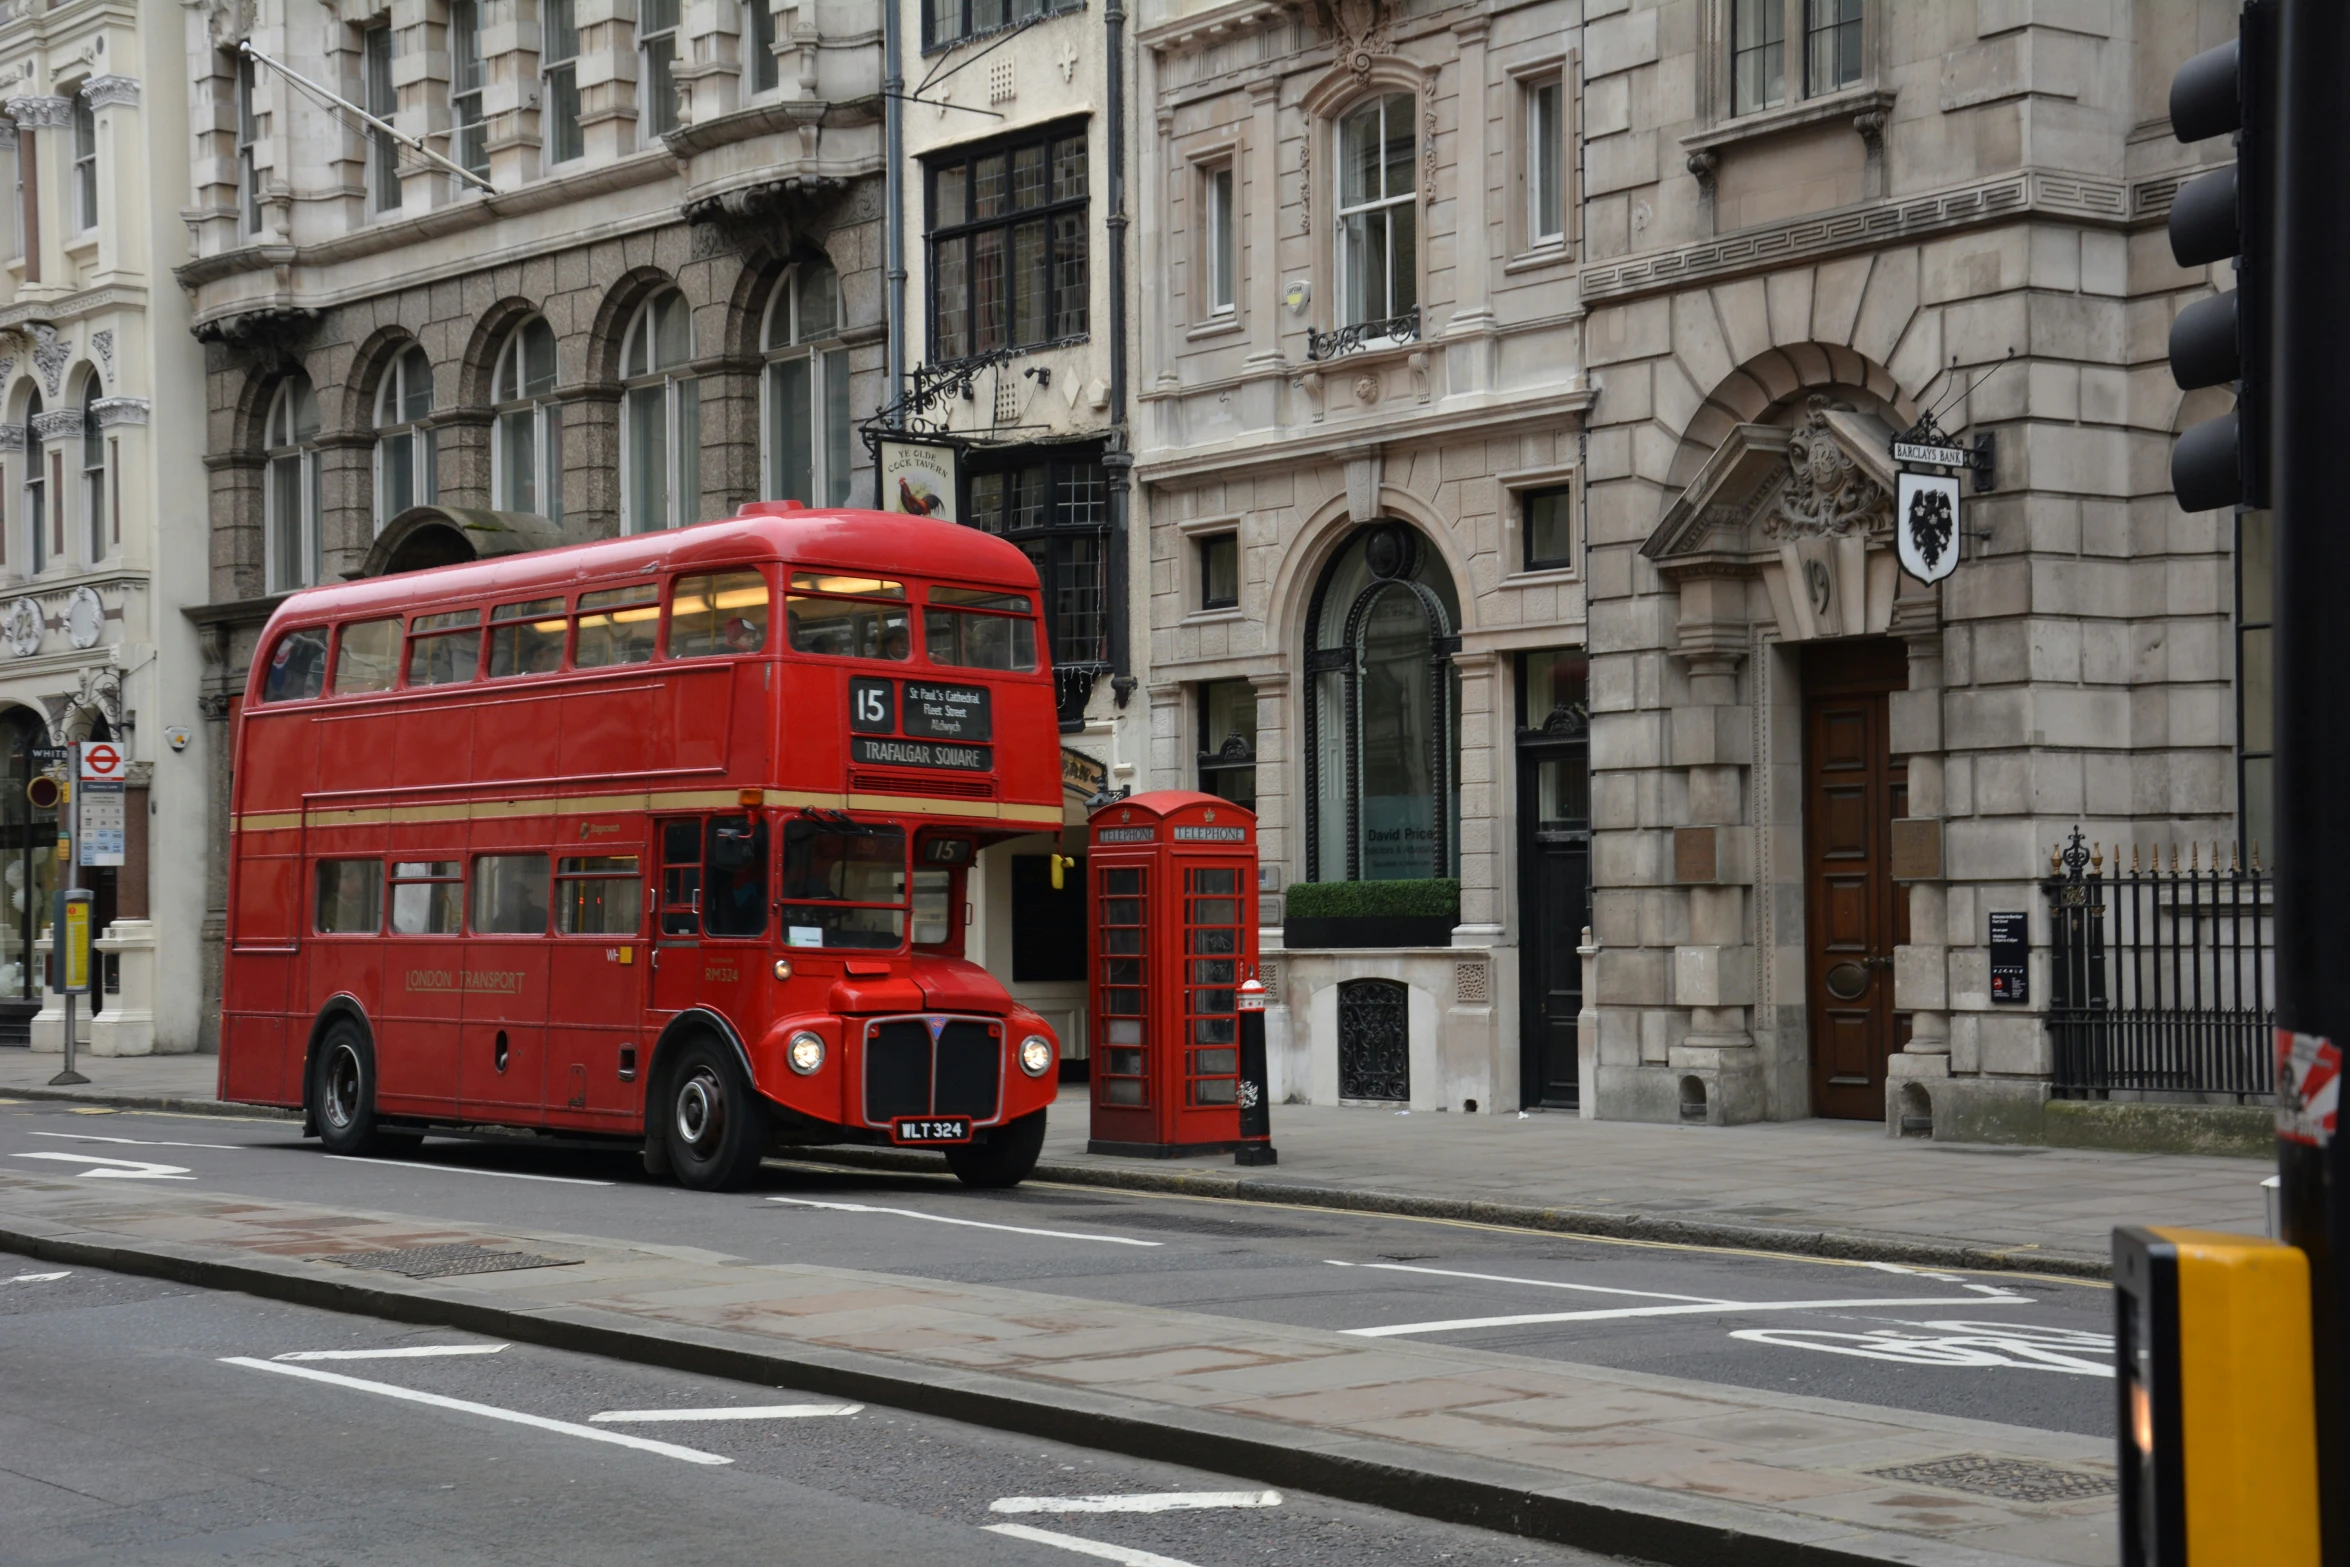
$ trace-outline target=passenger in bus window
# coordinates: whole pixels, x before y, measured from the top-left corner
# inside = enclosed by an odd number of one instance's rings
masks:
[[[412,687],[471,681],[478,661],[480,638],[478,608],[417,616],[410,626],[407,684]]]
[[[741,816],[719,816],[709,821],[705,863],[708,880],[703,908],[705,932],[714,936],[758,936],[764,932],[766,917],[766,823]]]
[[[760,652],[764,646],[768,620],[769,596],[765,579],[755,570],[715,575],[678,578],[673,591],[669,643],[670,657],[681,658]]]
[[[268,703],[316,698],[321,693],[325,671],[328,633],[325,627],[289,631],[279,639],[264,675],[261,701]]]
[[[332,688],[337,695],[391,690],[398,675],[402,620],[393,618],[345,624],[341,629]]]
[[[559,597],[494,606],[491,617],[489,677],[494,679],[521,674],[552,673],[560,669],[567,625],[564,600]]]
[[[1025,618],[973,613],[931,606],[924,609],[925,649],[930,662],[941,665],[1008,671],[1030,671],[1036,668],[1033,622]]]
[[[579,598],[574,666],[581,669],[647,663],[654,657],[659,621],[658,587],[648,583],[622,588],[583,593]]]
[[[549,860],[545,854],[484,855],[474,861],[473,930],[479,934],[546,934],[548,918],[547,889]]]

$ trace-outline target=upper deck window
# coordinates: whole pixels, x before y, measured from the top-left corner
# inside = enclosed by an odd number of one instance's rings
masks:
[[[476,609],[419,615],[411,622],[406,684],[414,687],[471,681],[478,662],[480,639],[480,611]]]
[[[897,581],[823,572],[792,572],[786,615],[792,651],[838,657],[902,660],[911,658],[910,618],[904,585]]]
[[[491,613],[489,674],[491,678],[557,672],[561,667],[567,628],[564,599],[560,597],[495,605]]]
[[[1038,666],[1031,601],[1025,594],[935,586],[924,611],[924,640],[927,657],[932,664],[993,670],[1032,671]]]
[[[265,703],[312,699],[321,695],[327,658],[328,630],[322,626],[289,631],[279,638],[263,677],[261,700]]]
[[[579,597],[574,667],[583,669],[650,662],[654,656],[659,616],[659,594],[657,584],[649,583],[585,593]]]
[[[333,682],[335,695],[390,690],[397,681],[402,624],[398,617],[345,624],[341,629]]]
[[[786,823],[782,858],[781,919],[791,947],[895,948],[902,941],[906,924],[907,870],[904,832],[899,827],[850,822],[840,826],[802,817]]]
[[[765,578],[757,570],[678,578],[673,589],[668,650],[673,659],[761,652],[765,647],[769,615],[769,590]]]

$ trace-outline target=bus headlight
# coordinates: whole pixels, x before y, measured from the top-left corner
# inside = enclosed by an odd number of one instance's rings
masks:
[[[825,1059],[826,1047],[822,1037],[811,1031],[802,1031],[792,1035],[788,1043],[787,1056],[791,1070],[802,1076],[813,1074],[821,1067]]]
[[[1052,1042],[1046,1036],[1031,1034],[1023,1040],[1018,1051],[1021,1068],[1031,1077],[1043,1077],[1054,1065],[1055,1052]]]

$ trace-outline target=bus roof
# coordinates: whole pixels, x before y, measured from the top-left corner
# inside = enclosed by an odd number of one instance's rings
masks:
[[[272,622],[337,618],[448,600],[553,595],[582,582],[612,580],[660,570],[772,560],[832,570],[1038,590],[1035,568],[1024,553],[1005,540],[964,525],[906,514],[844,509],[808,510],[762,501],[746,506],[735,517],[674,529],[370,578],[296,592],[272,615]]]

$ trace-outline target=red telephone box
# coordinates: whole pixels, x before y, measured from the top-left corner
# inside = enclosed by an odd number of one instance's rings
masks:
[[[1256,819],[1252,811],[1213,796],[1185,791],[1155,791],[1105,805],[1090,817],[1089,886],[1094,958],[1089,997],[1092,1014],[1092,1153],[1162,1157],[1241,1150],[1240,1109],[1244,1099],[1238,987],[1257,972],[1258,946]]]

